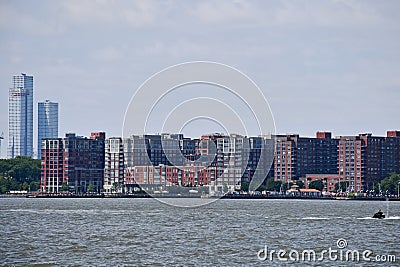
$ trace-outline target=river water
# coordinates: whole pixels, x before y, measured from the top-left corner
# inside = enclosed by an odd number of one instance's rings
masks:
[[[24,266],[28,265],[51,266],[215,266],[400,266],[400,202],[381,202],[314,200],[219,200],[210,204],[194,208],[185,208],[167,205],[152,199],[43,199],[1,198],[0,203],[0,265],[5,266]],[[368,249],[372,252],[364,258],[340,258],[340,253],[345,254],[347,250],[357,250],[361,254]],[[369,218],[380,208],[389,215],[388,219],[381,220]],[[178,199],[176,203],[184,205],[203,201],[199,199]],[[317,255],[315,260],[307,258],[303,250],[314,250]],[[276,254],[271,250],[283,250],[287,252],[279,258]],[[321,252],[330,248],[338,252],[330,255]]]

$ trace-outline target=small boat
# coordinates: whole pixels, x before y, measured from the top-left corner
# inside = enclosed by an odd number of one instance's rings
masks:
[[[374,214],[372,218],[383,219],[385,218],[385,216],[381,210],[380,210]]]

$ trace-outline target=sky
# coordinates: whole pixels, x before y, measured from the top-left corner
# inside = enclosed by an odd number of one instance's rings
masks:
[[[387,130],[400,129],[399,105],[400,101],[400,1],[303,0],[249,1],[85,1],[10,1],[0,0],[0,133],[4,132],[2,156],[6,154],[8,127],[8,90],[11,86],[12,76],[23,72],[34,76],[35,103],[47,99],[59,102],[59,136],[71,131],[86,136],[93,131],[105,131],[108,136],[121,136],[125,112],[134,93],[149,77],[169,66],[190,61],[209,61],[222,63],[238,69],[254,81],[263,92],[270,106],[276,127],[276,133],[298,133],[304,136],[314,136],[317,130],[331,131],[334,136],[370,132],[376,135],[385,135]],[[198,122],[184,127],[190,135],[219,131],[224,128],[214,122]]]

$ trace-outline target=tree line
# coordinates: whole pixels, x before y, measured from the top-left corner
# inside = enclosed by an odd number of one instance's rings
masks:
[[[393,173],[388,177],[384,179],[379,183],[377,183],[373,186],[374,191],[378,194],[379,188],[378,184],[380,184],[380,189],[383,195],[395,195],[399,192],[400,180],[400,174]],[[300,188],[305,188],[305,184],[301,181],[292,182],[288,183],[283,183],[280,181],[275,181],[273,177],[269,177],[262,185],[260,185],[257,191],[273,191],[278,192],[282,191],[284,192],[290,189],[293,185],[297,185]],[[316,189],[322,191],[325,186],[323,180],[315,180],[308,184],[308,188],[312,189]],[[337,192],[341,191],[345,192],[349,184],[346,180],[335,184],[335,188]],[[242,182],[241,187],[241,191],[248,191],[249,183],[245,182]]]
[[[18,156],[12,159],[0,159],[0,193],[4,194],[10,191],[15,190],[37,191],[40,187],[41,165],[41,159],[33,159],[29,157]]]

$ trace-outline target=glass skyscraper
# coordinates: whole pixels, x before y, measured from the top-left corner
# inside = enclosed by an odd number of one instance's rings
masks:
[[[58,138],[58,103],[52,102],[48,100],[43,101],[45,102],[39,102],[38,105],[38,141],[37,146],[38,150],[37,157],[41,159],[41,142],[43,138]]]
[[[23,73],[22,74],[13,76],[13,81],[12,88],[9,89],[9,124],[8,147],[8,157],[13,158],[17,156],[26,156],[33,157],[33,81],[33,76],[29,76]]]

